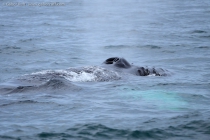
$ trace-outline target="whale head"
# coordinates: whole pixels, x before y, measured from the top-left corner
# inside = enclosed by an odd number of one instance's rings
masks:
[[[130,62],[128,62],[123,58],[116,57],[112,57],[107,59],[104,61],[104,64],[110,65],[114,65],[115,67],[122,68],[129,68],[132,66],[128,63]]]

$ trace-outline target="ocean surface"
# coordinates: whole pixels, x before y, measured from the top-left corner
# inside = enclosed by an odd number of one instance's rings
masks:
[[[73,0],[50,1],[46,0],[21,0],[17,2],[12,0],[0,0],[0,140],[66,140],[70,139],[77,140],[105,140],[109,139],[116,140],[154,140],[210,140],[210,0],[204,0]],[[121,57],[136,66],[162,68],[169,72],[169,76],[140,76],[124,73],[119,73],[102,67],[102,63],[109,57]],[[79,73],[72,71],[80,69]]]

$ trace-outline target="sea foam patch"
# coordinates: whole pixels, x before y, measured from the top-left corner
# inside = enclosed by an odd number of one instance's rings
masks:
[[[83,82],[100,81],[107,81],[116,80],[121,78],[117,72],[111,71],[100,67],[92,66],[90,67],[72,68],[70,68],[66,70],[46,70],[38,72],[33,73],[28,75],[25,75],[25,77],[36,79],[45,80],[51,79],[59,77],[65,78],[67,80],[74,82]]]

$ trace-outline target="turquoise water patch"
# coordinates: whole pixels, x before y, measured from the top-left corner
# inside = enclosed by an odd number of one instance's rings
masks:
[[[126,98],[126,99],[131,100],[135,102],[139,102],[143,104],[148,104],[148,106],[152,106],[162,110],[183,110],[187,108],[188,103],[177,93],[172,91],[160,90],[138,90],[130,88],[123,88],[123,92],[119,93],[122,95]]]

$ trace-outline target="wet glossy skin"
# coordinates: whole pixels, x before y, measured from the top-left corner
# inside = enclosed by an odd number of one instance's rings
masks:
[[[113,57],[106,59],[104,62],[105,65],[114,66],[112,67],[119,70],[119,68],[122,69],[126,69],[123,71],[126,71],[133,74],[140,76],[145,76],[153,74],[155,74],[155,76],[163,76],[167,75],[165,74],[163,69],[160,69],[158,70],[154,68],[150,68],[140,67],[132,65],[126,60],[123,58],[115,57]],[[162,73],[162,74],[160,73],[161,71]]]

